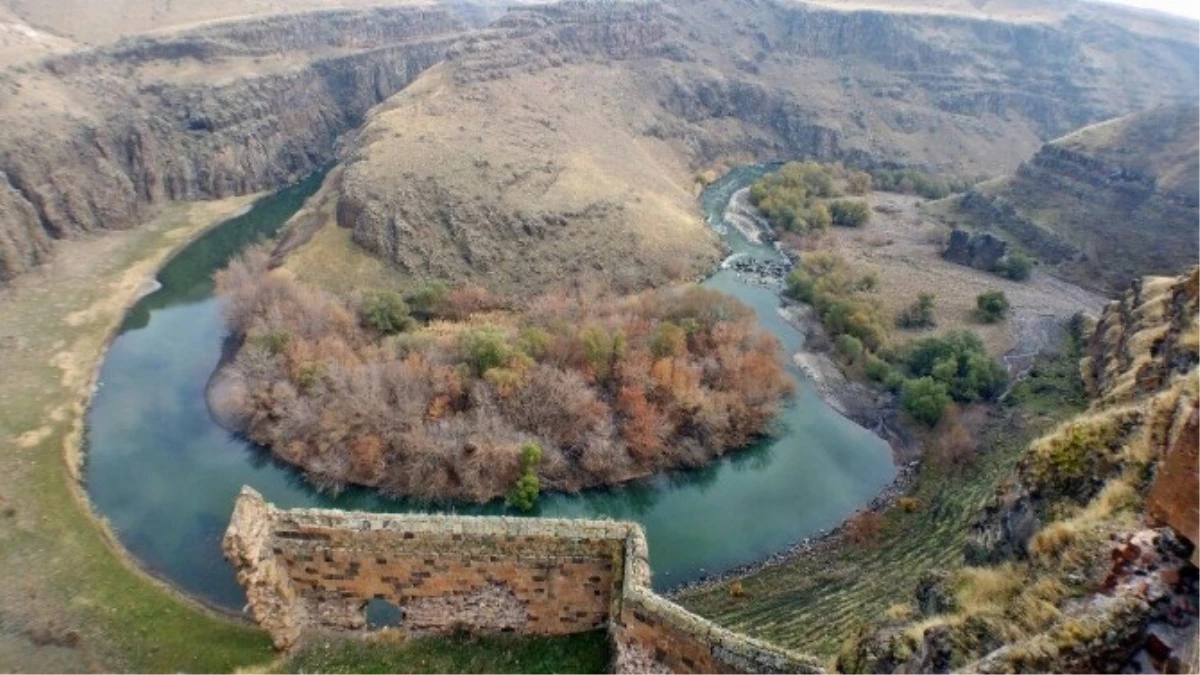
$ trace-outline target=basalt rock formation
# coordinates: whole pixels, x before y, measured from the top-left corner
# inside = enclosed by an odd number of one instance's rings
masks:
[[[1195,246],[1200,218],[1200,108],[1193,104],[1162,107],[1092,126],[1047,144],[1010,177],[980,185],[959,199],[958,208],[968,220],[1012,238],[1071,280],[1107,291],[1117,291],[1143,275],[1179,273],[1196,262]]]
[[[946,259],[957,264],[988,271],[992,270],[1005,255],[1007,251],[1007,244],[989,233],[984,233],[973,235],[963,230],[957,230],[952,231],[948,245],[942,256]]]
[[[110,46],[50,57],[35,66],[0,71],[0,183],[0,282],[11,278],[50,253],[50,240],[137,225],[163,201],[206,199],[275,188],[331,162],[337,137],[359,125],[368,109],[407,85],[423,70],[441,60],[462,24],[453,14],[443,10],[397,8],[357,12],[334,11],[210,25],[174,34],[127,39]]]

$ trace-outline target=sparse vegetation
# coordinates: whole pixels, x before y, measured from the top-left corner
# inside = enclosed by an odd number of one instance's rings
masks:
[[[977,296],[976,301],[977,308],[976,313],[980,321],[984,323],[995,323],[1004,319],[1007,315],[1010,308],[1010,304],[1004,292],[999,290],[991,290]]]
[[[928,199],[942,199],[954,193],[964,192],[972,186],[976,181],[968,179],[950,179],[936,176],[915,169],[907,168],[905,169],[877,169],[870,172],[873,184],[877,190],[907,194],[915,194]]]
[[[1029,279],[1032,273],[1033,261],[1029,256],[1019,251],[1010,251],[1005,257],[998,261],[992,271],[1006,278],[1016,281],[1025,281]]]
[[[515,508],[531,508],[540,489],[571,490],[623,481],[670,467],[700,465],[732,448],[744,447],[762,433],[791,385],[782,368],[777,341],[757,327],[751,311],[725,295],[697,287],[650,292],[628,298],[559,294],[542,297],[521,314],[473,311],[496,305],[473,293],[432,285],[407,298],[414,317],[457,317],[388,337],[367,329],[337,299],[267,271],[265,253],[253,249],[217,276],[232,330],[246,339],[231,367],[250,392],[247,434],[286,460],[304,468],[317,486],[335,490],[350,482],[418,498],[484,500],[507,496]],[[288,341],[266,349],[262,336],[287,333]],[[540,447],[539,461],[529,461],[529,447]],[[391,310],[382,313],[390,328]]]
[[[930,293],[920,293],[916,301],[897,316],[896,321],[897,327],[908,329],[924,329],[936,326],[934,311],[934,304],[935,296]]]
[[[971,523],[978,518],[979,510],[992,499],[998,486],[1011,476],[1014,465],[1029,441],[1055,422],[1082,409],[1081,405],[1062,405],[1047,398],[1036,398],[1023,405],[993,408],[975,422],[950,406],[944,419],[955,418],[979,449],[971,453],[969,461],[948,465],[940,461],[924,461],[914,485],[895,507],[881,513],[883,528],[871,538],[857,544],[848,537],[810,555],[805,555],[739,579],[747,593],[745,599],[730,598],[726,585],[684,592],[678,599],[684,605],[731,628],[793,648],[825,656],[835,655],[848,637],[854,638],[860,627],[890,614],[903,621],[918,616],[912,602],[913,590],[929,571],[939,569],[951,574],[963,565],[962,549]],[[1067,370],[1078,363],[1061,356],[1043,359],[1037,371],[1043,374]]]

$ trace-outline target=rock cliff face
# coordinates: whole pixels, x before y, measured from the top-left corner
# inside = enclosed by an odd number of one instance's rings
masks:
[[[961,198],[957,207],[975,223],[1004,233],[1073,280],[1109,291],[1117,291],[1146,274],[1176,274],[1195,263],[1200,177],[1200,108],[1192,104],[1162,107],[1081,130],[1045,145],[1011,177],[984,184]]]
[[[0,99],[0,278],[6,280],[48,255],[49,240],[97,230],[130,227],[146,217],[151,206],[164,201],[212,198],[277,187],[331,161],[337,136],[358,126],[368,109],[408,84],[422,71],[442,59],[460,25],[451,14],[438,10],[382,9],[362,12],[327,12],[208,26],[169,36],[130,39],[109,47],[50,58],[36,67],[0,73],[0,86],[15,94]]]
[[[718,162],[805,157],[869,164],[912,163],[967,173],[994,172],[1013,166],[1046,138],[1135,105],[1172,99],[1195,91],[1196,44],[1167,37],[1133,37],[1089,14],[1058,22],[1011,23],[937,13],[895,13],[747,0],[734,3],[708,1],[638,5],[571,3],[512,10],[503,20],[457,44],[446,64],[385,106],[358,136],[337,199],[338,220],[360,245],[415,275],[473,279],[507,290],[527,283],[530,290],[561,282],[563,275],[597,274],[637,285],[661,281],[664,260],[693,272],[713,258],[688,193],[695,171]],[[1171,84],[1154,88],[1125,79],[1100,56],[1107,49],[1126,49],[1129,67],[1154,71]],[[656,229],[674,233],[675,245],[665,246]]]
[[[415,170],[393,171],[394,183],[348,180],[344,213],[376,214],[367,191],[390,195],[398,185],[431,187],[433,198],[410,193],[405,223],[443,211],[452,234],[445,243],[460,249],[476,223],[495,224],[496,236],[475,237],[475,261],[496,241],[524,241],[511,233],[553,231],[559,218],[584,217],[579,234],[628,220],[642,234],[646,223],[695,218],[685,201],[694,171],[717,161],[801,157],[926,165],[970,174],[1011,169],[1043,140],[1086,123],[1197,94],[1197,40],[1162,18],[1125,22],[1117,12],[1080,4],[1037,19],[991,19],[945,12],[887,11],[756,0],[681,2],[649,4],[566,3],[513,10],[487,29],[468,30],[443,6],[327,11],[231,21],[123,41],[0,71],[0,214],[0,280],[10,278],[48,254],[48,240],[100,229],[132,226],[161,200],[206,198],[276,186],[334,158],[334,140],[360,123],[366,111],[443,59],[447,70],[425,95],[452,94],[439,102],[413,100],[403,114],[421,127],[435,114],[462,134],[440,138],[442,157],[470,156],[492,168],[492,177],[456,188],[426,151]],[[566,164],[593,190],[589,198],[521,209],[504,203],[511,184],[528,185],[527,176],[554,176]],[[415,134],[389,138],[365,132],[347,154],[363,162],[413,152]],[[586,234],[584,245],[565,244],[568,259],[596,259],[606,269],[640,249],[638,241],[613,254],[594,248],[622,234]],[[511,147],[492,149],[479,138],[507,136],[514,146],[532,147],[530,128],[548,142],[541,167],[505,158]],[[651,241],[653,259],[678,258],[685,271],[712,260],[711,243],[680,247]],[[373,214],[357,240],[400,263],[391,246],[404,230],[386,234]],[[542,127],[525,127],[537,114],[516,114],[522,101],[538,101]],[[569,130],[562,120],[589,115],[594,132]],[[699,230],[670,226],[661,235],[703,240]],[[512,116],[491,116],[497,101],[512,103]],[[396,151],[355,151],[386,142]],[[631,282],[653,281],[651,273],[636,271]],[[643,180],[653,173],[673,188]],[[450,274],[462,267],[434,265]]]

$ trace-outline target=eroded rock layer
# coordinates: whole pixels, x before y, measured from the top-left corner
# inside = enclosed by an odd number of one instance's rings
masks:
[[[461,26],[454,16],[442,10],[397,8],[355,12],[336,11],[212,25],[172,35],[130,39],[112,46],[52,57],[35,66],[0,71],[0,155],[0,280],[8,280],[49,253],[49,239],[72,237],[86,232],[130,227],[145,219],[153,206],[164,201],[216,198],[278,187],[332,161],[337,136],[358,126],[368,109],[405,86],[427,67],[441,60]]]

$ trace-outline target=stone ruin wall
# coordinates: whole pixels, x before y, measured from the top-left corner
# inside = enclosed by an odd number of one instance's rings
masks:
[[[1193,545],[1191,560],[1193,564],[1200,564],[1200,409],[1193,403],[1187,412],[1180,413],[1187,416],[1172,440],[1168,440],[1153,483],[1147,498],[1147,512],[1152,523],[1167,525]]]
[[[725,630],[655,594],[650,588],[648,549],[640,526],[631,522],[516,518],[374,514],[328,510],[280,510],[250,488],[243,488],[224,540],[224,549],[246,591],[251,612],[281,650],[295,647],[308,632],[369,633],[364,607],[372,598],[398,605],[403,614],[397,628],[409,635],[442,634],[462,629],[475,632],[561,635],[607,628],[613,650],[616,672],[820,672],[820,662]]]

